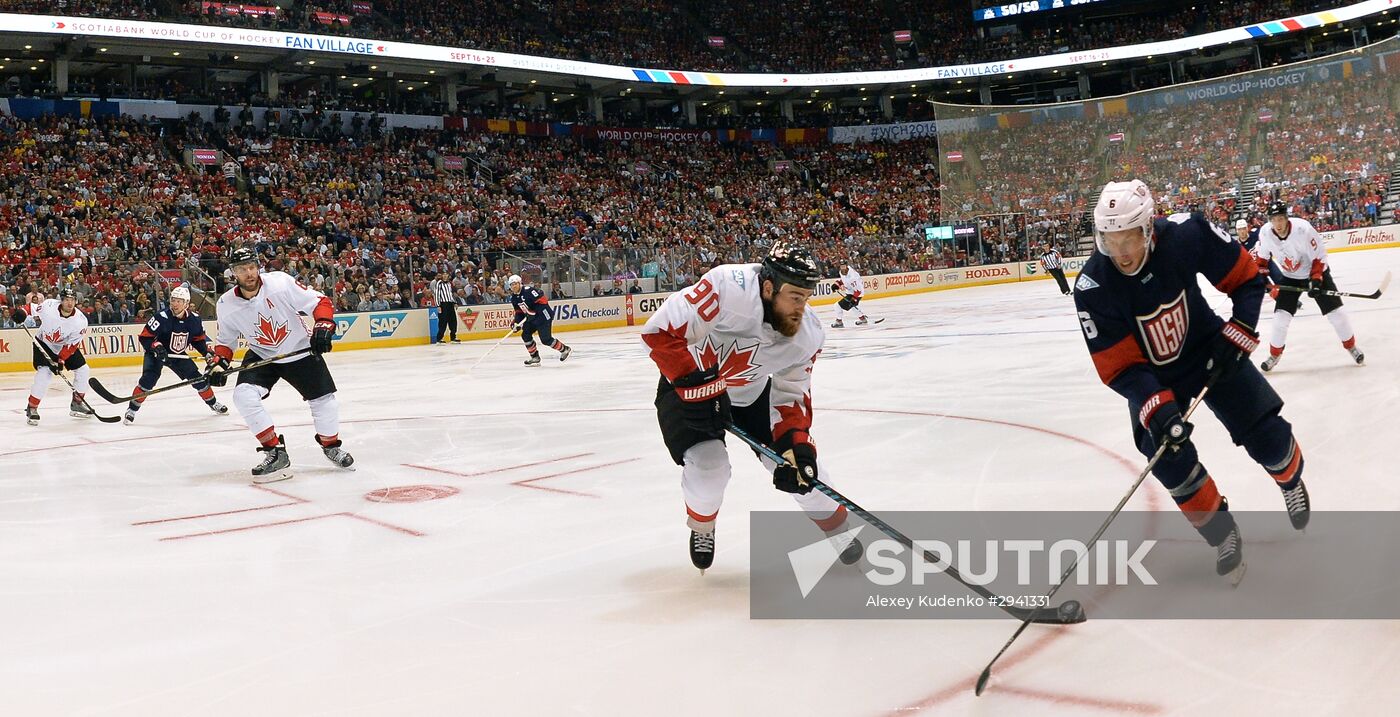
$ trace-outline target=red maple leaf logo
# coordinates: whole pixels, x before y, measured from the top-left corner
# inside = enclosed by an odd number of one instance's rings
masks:
[[[278,323],[260,314],[256,328],[257,332],[253,339],[259,345],[267,347],[277,347],[288,337],[289,332],[285,323]]]
[[[61,330],[56,329],[49,333],[41,334],[41,338],[51,343],[56,345],[61,343],[62,335]]]
[[[801,403],[773,406],[779,415],[779,419],[773,428],[774,438],[782,436],[789,431],[794,430],[805,432],[810,429],[812,421],[811,397],[804,395]]]
[[[1286,271],[1297,271],[1302,265],[1300,261],[1296,261],[1289,257],[1283,257],[1282,266]]]
[[[720,376],[724,378],[729,387],[743,386],[752,383],[756,377],[754,373],[760,366],[754,361],[759,344],[756,342],[748,346],[739,347],[737,341],[717,348],[708,337],[705,342],[696,349],[697,364],[703,368],[718,366]]]

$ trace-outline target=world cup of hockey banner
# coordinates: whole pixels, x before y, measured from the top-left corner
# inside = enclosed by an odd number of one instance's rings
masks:
[[[714,142],[718,140],[716,132],[709,130],[691,130],[636,128],[618,128],[574,125],[570,131],[574,138],[610,141],[655,141],[675,143]]]
[[[1090,619],[1400,619],[1400,554],[1377,546],[1394,546],[1400,539],[1400,520],[1386,512],[1313,512],[1305,534],[1293,529],[1280,501],[1278,511],[1231,512],[1241,532],[1248,569],[1238,587],[1216,574],[1215,552],[1177,510],[1122,512],[1098,540],[1089,541],[1106,517],[1104,512],[1019,511],[1013,512],[881,512],[882,525],[869,524],[853,513],[841,533],[828,538],[802,512],[751,512],[750,517],[750,618],[759,619],[1006,619],[1007,608],[1056,610],[1068,601],[1077,601]],[[849,566],[840,559],[853,540],[861,542],[863,557]],[[1051,598],[1048,591],[1063,580],[1063,586]]]

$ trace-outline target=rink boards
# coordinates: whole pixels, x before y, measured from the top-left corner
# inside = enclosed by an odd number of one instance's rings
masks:
[[[865,298],[880,298],[985,285],[1051,279],[1037,261],[864,276]],[[423,309],[337,314],[336,351],[430,344],[439,320],[437,307]],[[550,303],[555,312],[554,331],[571,331],[639,325],[656,312],[669,293],[650,293],[619,296],[561,300]],[[84,353],[94,367],[140,365],[143,352],[137,339],[144,324],[121,324],[89,326]],[[499,339],[508,333],[515,315],[510,305],[458,306],[458,337],[464,340]],[[1323,233],[1329,252],[1400,247],[1400,224]],[[22,329],[0,329],[0,371],[31,371],[30,339]],[[837,302],[838,279],[821,281],[811,304],[825,305]],[[1076,275],[1089,257],[1067,257],[1061,262],[1068,277]],[[209,338],[217,336],[217,320],[204,322]]]

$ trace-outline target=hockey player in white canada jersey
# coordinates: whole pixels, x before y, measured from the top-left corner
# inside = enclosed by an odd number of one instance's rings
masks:
[[[309,403],[318,444],[332,464],[349,469],[354,460],[341,446],[336,388],[322,354],[330,351],[335,330],[334,311],[330,300],[319,292],[309,289],[285,272],[261,272],[255,253],[242,247],[234,251],[228,263],[237,284],[221,295],[217,303],[218,333],[213,352],[208,356],[208,372],[212,386],[224,386],[238,340],[244,339],[248,346],[243,365],[295,353],[254,369],[240,370],[232,400],[266,456],[252,471],[257,483],[291,478],[284,438],[278,434],[263,402],[278,381],[283,379]],[[308,313],[315,321],[309,335],[300,317]]]
[[[832,324],[832,328],[843,328],[845,320],[853,310],[859,315],[855,325],[863,325],[867,323],[868,318],[863,310],[859,308],[864,289],[864,283],[862,278],[851,263],[844,264],[841,277],[842,291],[843,296],[838,303],[838,319]]]
[[[70,414],[76,417],[88,418],[94,414],[84,399],[90,376],[90,370],[85,361],[82,348],[88,325],[87,317],[77,307],[77,300],[73,289],[61,289],[57,299],[44,300],[41,293],[35,297],[38,301],[16,308],[11,317],[14,323],[39,330],[35,335],[32,364],[36,371],[25,412],[28,425],[37,425],[40,419],[38,410],[42,397],[56,372],[65,369],[73,371],[77,390],[71,395]]]
[[[1327,317],[1340,341],[1358,365],[1363,364],[1364,355],[1358,346],[1349,318],[1339,297],[1326,293],[1338,290],[1331,274],[1324,239],[1308,221],[1287,215],[1287,204],[1275,200],[1268,206],[1269,222],[1260,227],[1255,252],[1262,271],[1268,271],[1270,260],[1279,268],[1278,289],[1269,293],[1275,295],[1276,304],[1270,341],[1270,355],[1260,366],[1265,371],[1271,371],[1279,362],[1285,347],[1288,330],[1303,293],[1314,299],[1323,315]]]
[[[694,285],[671,295],[643,328],[642,338],[661,373],[655,404],[663,439],[674,461],[682,467],[682,489],[690,530],[690,557],[703,573],[713,562],[715,522],[731,472],[724,440],[726,426],[731,422],[788,459],[790,466],[780,467],[764,459],[776,489],[795,494],[795,501],[828,536],[841,532],[847,511],[813,487],[806,477],[827,481],[810,435],[812,419],[811,371],[825,339],[819,320],[806,307],[820,277],[815,262],[807,249],[776,244],[762,264],[722,265],[709,271]],[[859,559],[863,547],[853,541],[842,551],[841,560],[849,565]]]

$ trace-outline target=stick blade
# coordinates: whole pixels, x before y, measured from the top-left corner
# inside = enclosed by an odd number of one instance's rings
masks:
[[[989,666],[983,670],[978,679],[975,686],[975,696],[980,696],[984,691],[991,675],[991,667]]]
[[[1392,277],[1391,271],[1387,271],[1379,287],[1373,295],[1378,299],[1388,287],[1388,286]]]
[[[123,399],[115,395],[98,381],[95,377],[90,377],[89,384],[94,392],[109,403],[115,404],[123,402],[130,399]]]

